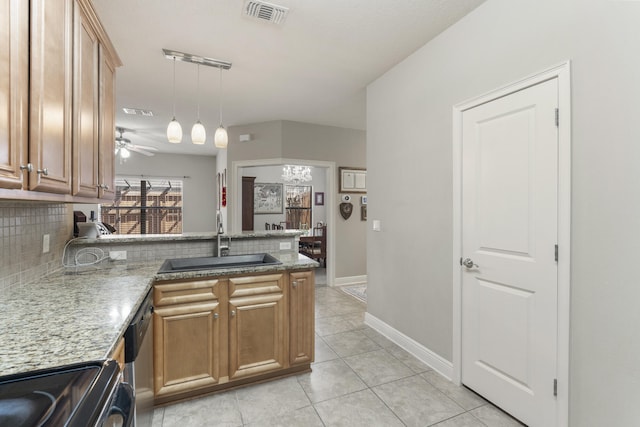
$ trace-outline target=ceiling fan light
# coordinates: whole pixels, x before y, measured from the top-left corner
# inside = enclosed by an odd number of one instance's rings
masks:
[[[167,138],[170,143],[181,143],[182,139],[182,130],[181,126],[178,121],[174,117],[167,127]]]
[[[197,121],[193,126],[191,132],[191,136],[192,142],[193,144],[202,145],[205,143],[206,139],[206,132],[205,128],[200,121]]]
[[[221,125],[216,130],[214,138],[214,142],[216,147],[219,148],[226,148],[228,144],[228,135],[226,129]]]
[[[127,148],[123,147],[120,150],[120,156],[125,159],[129,158],[131,154],[129,150]]]

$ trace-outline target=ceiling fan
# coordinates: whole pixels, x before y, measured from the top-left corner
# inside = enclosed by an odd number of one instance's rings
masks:
[[[126,129],[119,127],[115,127],[118,134],[115,139],[116,148],[115,149],[115,155],[120,157],[121,161],[124,159],[125,160],[130,157],[132,151],[146,156],[153,156],[155,151],[159,151],[157,148],[149,146],[132,144],[131,140],[123,136]]]

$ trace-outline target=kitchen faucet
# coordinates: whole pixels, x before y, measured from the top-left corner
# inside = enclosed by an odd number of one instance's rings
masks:
[[[221,243],[221,238],[224,233],[224,230],[222,218],[222,212],[218,211],[216,214],[217,232],[217,257],[225,256],[229,256],[231,237],[227,235],[227,244],[223,247]]]

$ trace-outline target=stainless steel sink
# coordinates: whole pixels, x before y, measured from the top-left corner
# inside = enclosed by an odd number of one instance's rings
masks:
[[[269,265],[274,265],[283,264],[279,260],[267,253],[258,253],[260,254],[239,255],[216,257],[200,257],[188,258],[166,259],[157,273],[164,273],[201,270],[207,270],[228,268]]]

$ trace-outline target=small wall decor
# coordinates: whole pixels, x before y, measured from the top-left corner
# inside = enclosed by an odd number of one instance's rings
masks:
[[[363,205],[361,205],[361,221],[367,221],[367,205],[365,204]]]
[[[339,205],[340,215],[346,220],[348,220],[351,215],[353,210],[353,205],[348,202],[344,202]]]
[[[315,205],[318,206],[323,206],[324,204],[324,192],[316,192],[315,195]]]
[[[339,167],[339,193],[366,193],[366,169],[362,168],[343,167]]]
[[[367,205],[367,196],[365,195],[366,196],[361,196],[361,205]]]
[[[254,214],[278,214],[283,213],[283,183],[254,183]]]

